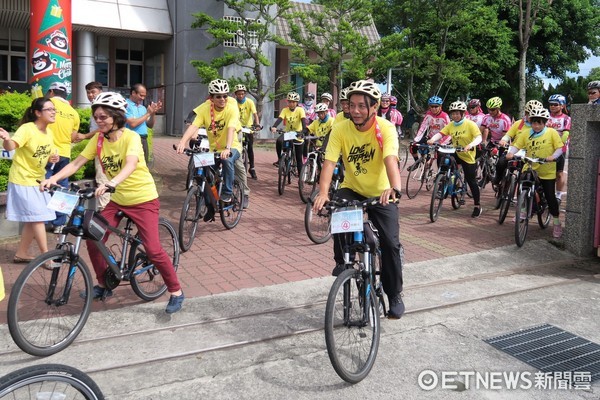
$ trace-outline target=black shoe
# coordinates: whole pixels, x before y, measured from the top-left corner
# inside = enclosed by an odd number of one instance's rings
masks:
[[[345,264],[336,264],[336,265],[332,271],[332,276],[339,276],[346,268]]]
[[[232,200],[232,194],[222,194],[221,197],[221,201],[225,203],[230,203]]]
[[[248,195],[244,195],[243,200],[243,209],[247,209],[249,205],[249,197]]]
[[[182,304],[185,298],[185,297],[182,291],[182,294],[178,296],[172,295],[171,295],[167,306],[165,310],[166,314],[171,314],[176,312],[180,310],[182,308]]]
[[[101,287],[97,285],[93,287],[93,300],[99,300],[103,301],[107,298],[112,296],[113,294],[112,290],[105,288]],[[84,290],[79,293],[80,298],[85,299],[87,294],[85,290]]]
[[[482,207],[478,206],[477,206],[473,209],[472,218],[479,218],[477,217],[481,216],[483,209],[482,211]]]
[[[408,170],[409,172],[414,170],[417,167],[418,163],[415,163],[413,164],[407,168],[407,172]]]
[[[273,162],[273,166],[278,167],[279,165],[279,161],[275,161],[277,162]]]
[[[257,176],[254,168],[250,168],[249,171],[251,178],[255,180],[257,179]]]
[[[390,305],[388,312],[388,319],[400,319],[405,311],[405,306],[402,299],[402,294],[401,292],[396,295],[397,296],[391,297],[388,296],[388,300]]]

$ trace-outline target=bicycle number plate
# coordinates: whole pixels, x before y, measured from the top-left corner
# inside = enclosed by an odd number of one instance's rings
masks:
[[[193,155],[194,159],[194,166],[197,168],[213,165],[215,164],[214,158],[214,154],[212,153],[196,153]]]
[[[331,221],[331,234],[339,233],[358,232],[363,231],[363,213],[362,209],[358,209],[354,210],[350,210],[336,211],[332,214]]]
[[[456,149],[452,147],[440,147],[439,146],[438,151],[445,154],[452,154],[456,152]]]
[[[78,195],[74,195],[69,193],[57,191],[53,195],[50,201],[47,206],[49,209],[66,214],[70,215],[76,206],[79,199]]]
[[[243,131],[241,132],[247,134],[251,134],[253,133],[251,129],[246,127],[242,127],[241,131]]]
[[[289,131],[291,132],[285,132],[284,135],[284,141],[292,140],[296,139],[297,133],[298,132],[293,131]]]

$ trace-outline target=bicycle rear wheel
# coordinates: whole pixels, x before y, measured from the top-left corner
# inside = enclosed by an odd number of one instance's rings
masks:
[[[436,177],[431,196],[430,209],[429,213],[431,222],[434,222],[438,219],[440,210],[445,196],[446,186],[446,175],[441,174]]]
[[[367,376],[374,365],[378,350],[380,335],[380,315],[375,290],[370,290],[368,302],[365,298],[364,282],[361,272],[354,269],[347,269],[338,276],[330,290],[326,306],[325,321],[325,337],[329,358],[337,374],[345,381],[351,383],[358,383]],[[364,310],[367,303],[368,310]]]
[[[454,188],[454,192],[451,198],[451,202],[453,209],[459,209],[465,202],[465,195],[466,189],[461,177],[457,176],[455,181]]]
[[[547,204],[547,202],[544,198],[543,203],[544,203],[542,207],[541,202],[542,201],[538,202],[538,210],[536,214],[537,214],[538,225],[543,229],[547,228],[550,222],[551,218],[550,210]],[[541,211],[539,210],[541,207]]]
[[[306,204],[304,219],[304,224],[306,232],[310,240],[316,244],[321,244],[327,242],[331,236],[330,230],[331,214],[325,207],[317,212],[313,212],[312,207],[313,200],[317,193],[314,193],[311,197],[310,201]]]
[[[188,251],[192,245],[195,238],[199,220],[202,216],[202,210],[206,208],[205,199],[198,186],[196,185],[189,189],[183,204],[180,216],[179,225],[179,240],[182,253]]]
[[[233,229],[239,222],[241,218],[243,210],[243,200],[244,196],[242,186],[240,182],[236,178],[233,185],[232,198],[231,203],[226,203],[220,202],[220,217],[223,224],[227,229]]]
[[[283,153],[279,161],[278,172],[278,191],[279,195],[283,195],[286,183],[286,179],[288,179],[288,173],[287,169],[288,161],[287,159],[288,157],[286,153]]]
[[[425,164],[422,160],[418,160],[412,165],[412,170],[408,171],[405,190],[407,195],[409,199],[416,197],[420,191],[424,183],[425,179]]]
[[[86,374],[75,368],[59,364],[44,364],[20,369],[0,378],[0,398],[5,399],[53,399],[76,400],[80,399],[91,400],[101,400],[105,398],[102,392],[95,382]]]
[[[311,157],[307,161],[302,167],[298,183],[300,197],[303,203],[307,203],[311,194],[315,188],[317,176],[317,172],[316,159]]]
[[[507,215],[509,208],[514,196],[516,187],[516,177],[511,174],[508,183],[506,180],[502,185],[502,190],[500,195],[499,218],[499,224],[503,224]]]
[[[29,263],[16,280],[10,295],[7,312],[9,330],[13,339],[20,349],[29,354],[37,356],[46,356],[57,353],[70,345],[82,330],[90,313],[92,297],[92,277],[82,258],[74,265],[75,271],[70,274],[70,257],[68,251],[58,249],[44,253]],[[45,269],[52,263],[61,264],[52,270]],[[80,297],[80,293],[86,293],[85,299]],[[68,285],[70,275],[72,282]]]
[[[151,301],[160,297],[168,289],[157,266],[149,260],[145,251],[143,244],[133,244],[129,254],[128,265],[132,272],[130,278],[130,282],[133,290],[137,296],[146,301]],[[175,271],[178,269],[179,257],[179,243],[175,229],[167,220],[161,217],[159,221],[158,227],[161,246],[167,253],[173,264]]]
[[[529,214],[531,207],[531,198],[529,195],[529,188],[521,192],[518,197],[515,213],[515,241],[518,247],[522,247],[525,242],[528,230]]]

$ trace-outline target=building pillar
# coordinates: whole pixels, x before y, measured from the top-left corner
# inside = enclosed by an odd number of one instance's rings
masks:
[[[76,94],[77,107],[89,107],[90,105],[86,95],[85,85],[90,82],[95,81],[95,38],[94,33],[87,31],[76,31],[77,50],[76,54],[77,78],[78,86],[74,91]]]

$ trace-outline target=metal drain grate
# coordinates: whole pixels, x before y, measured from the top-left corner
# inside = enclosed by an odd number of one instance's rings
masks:
[[[600,378],[600,345],[549,324],[542,325],[483,340],[488,344],[532,366],[543,372],[590,372],[592,382]]]

